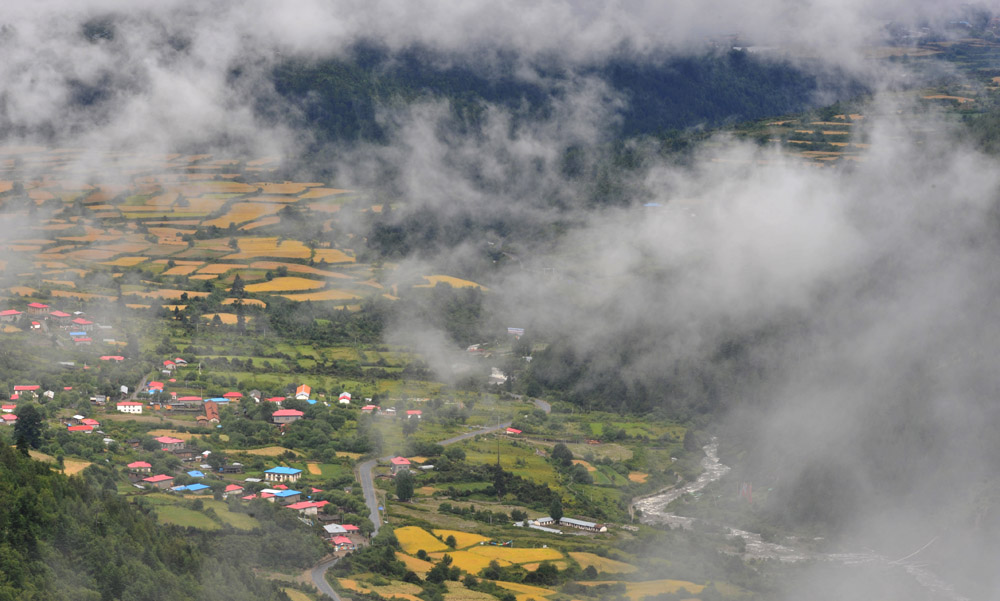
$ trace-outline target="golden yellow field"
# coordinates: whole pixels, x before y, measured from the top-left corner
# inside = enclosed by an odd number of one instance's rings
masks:
[[[241,226],[239,229],[243,231],[247,231],[279,223],[281,221],[280,217],[274,216],[267,216]]]
[[[350,300],[360,298],[358,295],[340,290],[328,289],[323,291],[291,294],[281,294],[283,297],[293,301],[315,301],[338,300]]]
[[[120,257],[111,261],[104,262],[101,264],[112,266],[130,267],[144,262],[148,260],[148,257],[138,256],[126,256],[124,257]]]
[[[548,548],[520,548],[504,547],[489,545],[472,547],[469,552],[492,559],[502,559],[514,563],[520,563],[539,562],[549,560],[563,559],[563,554],[556,549]]]
[[[313,601],[313,598],[303,592],[296,589],[286,587],[281,589],[289,598],[292,601]]]
[[[641,472],[629,472],[628,479],[633,482],[640,483],[644,483],[648,480],[649,474]]]
[[[583,552],[568,552],[569,556],[573,559],[583,568],[593,566],[599,572],[611,574],[622,573],[634,573],[638,568],[627,563],[599,556],[595,554]]]
[[[439,283],[445,283],[455,288],[471,287],[482,288],[479,284],[471,281],[444,275],[432,275],[428,276],[422,276],[430,283],[417,285],[414,287],[433,287]]]
[[[574,459],[571,463],[584,466],[588,472],[596,472],[598,468],[596,468],[588,462],[584,460]]]
[[[924,99],[933,100],[954,100],[961,104],[976,102],[971,98],[947,95],[939,94],[935,94],[933,95],[927,95],[923,96]]]
[[[238,322],[238,316],[233,313],[212,313],[201,316],[205,319],[213,321],[215,316],[218,316],[223,324],[228,325],[236,325]],[[253,319],[249,316],[245,316],[246,321]]]
[[[433,567],[432,563],[417,558],[398,551],[396,553],[396,558],[404,563],[407,569],[415,572],[422,577]]]
[[[63,472],[67,475],[73,475],[82,471],[86,468],[91,465],[91,462],[81,460],[69,459],[64,459],[64,468]]]
[[[517,601],[525,601],[531,598],[540,599],[557,594],[559,591],[546,589],[539,587],[518,583],[502,581],[491,581],[497,585],[517,593]]]
[[[471,553],[467,550],[460,550],[458,551],[450,551],[429,553],[429,556],[436,561],[441,560],[446,553],[454,559],[452,564],[470,573],[475,574],[489,565],[492,559]],[[502,566],[508,566],[512,563],[502,560],[496,560]]]
[[[215,274],[196,274],[189,276],[189,279],[200,280],[206,280],[217,279],[219,276]]]
[[[204,221],[202,226],[210,226],[214,225],[221,228],[227,227],[232,223],[237,225],[252,221],[256,219],[276,213],[280,207],[266,203],[252,202],[239,202],[233,204],[225,214],[217,218]]]
[[[316,280],[292,276],[285,277],[277,277],[269,281],[246,285],[245,287],[246,291],[251,293],[289,291],[295,291],[314,290],[325,286],[324,282]]]
[[[350,279],[350,276],[340,273],[316,268],[311,266],[294,263],[289,263],[274,261],[255,261],[248,266],[253,269],[275,270],[283,267],[289,272],[311,274],[326,277]]]
[[[247,264],[214,263],[213,263],[205,266],[199,270],[199,273],[204,274],[213,274],[217,275],[222,274],[232,269],[244,269],[249,268]]]
[[[346,254],[342,251],[337,249],[316,249],[314,258],[316,262],[324,261],[324,262],[329,264],[336,263],[355,263],[355,258]]]
[[[182,295],[187,294],[188,297],[205,297],[210,293],[204,292],[179,290],[175,289],[158,289],[160,290],[134,292],[133,294],[146,297],[164,299],[179,299]]]
[[[187,276],[197,270],[201,263],[197,265],[177,265],[164,271],[161,275],[168,276]]]
[[[268,182],[261,182],[254,184],[257,188],[261,189],[264,194],[268,194],[291,195],[298,194],[306,190],[307,185],[303,183],[287,182],[282,183]]]
[[[468,533],[460,531],[450,530],[435,529],[431,532],[442,539],[445,539],[449,536],[453,536],[456,542],[457,548],[460,549],[481,543],[490,539],[474,533]]]
[[[398,581],[392,581],[391,584],[380,586],[372,586],[357,579],[338,579],[343,588],[361,593],[375,593],[383,598],[390,599],[394,597],[404,599],[408,601],[423,601],[415,595],[421,592],[421,588],[415,584]]]
[[[420,527],[412,526],[406,526],[406,527],[395,529],[394,533],[399,541],[401,546],[406,553],[414,555],[421,549],[429,553],[437,551],[445,551],[449,549],[445,544]]]
[[[308,462],[306,465],[308,470],[310,474],[321,475],[322,471],[320,467],[317,463],[313,462]]]
[[[543,562],[536,562],[532,563],[522,564],[521,567],[528,571],[533,571],[537,570],[539,566],[541,566]],[[559,569],[562,570],[566,569],[569,565],[567,561],[561,560],[549,562]]]
[[[626,588],[626,595],[633,601],[638,601],[644,597],[665,593],[675,593],[682,588],[693,594],[699,594],[705,587],[703,585],[688,581],[667,579],[638,582],[625,582]],[[582,581],[578,583],[587,586],[595,586],[601,584],[616,584],[618,581]]]
[[[470,590],[460,582],[445,582],[448,592],[443,595],[445,601],[492,601],[497,598],[484,592]]]

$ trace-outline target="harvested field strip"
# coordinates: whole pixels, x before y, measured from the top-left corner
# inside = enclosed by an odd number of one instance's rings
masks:
[[[211,274],[220,275],[232,269],[244,269],[248,268],[248,264],[237,264],[215,263],[207,265],[199,270],[198,273],[203,274]]]
[[[644,597],[667,593],[675,593],[682,588],[687,590],[689,593],[698,594],[704,589],[704,585],[697,584],[693,582],[680,580],[663,579],[659,580],[636,582],[626,582],[626,595],[633,601],[638,601]],[[588,586],[595,586],[601,584],[616,584],[616,581],[584,581],[578,583]]]
[[[316,292],[312,292],[289,294],[279,294],[283,297],[293,301],[324,301],[351,300],[361,298],[359,295],[339,290],[329,289]]]
[[[190,298],[199,297],[205,297],[210,294],[207,292],[192,291],[173,289],[159,289],[161,290],[134,292],[127,293],[139,296],[152,298],[169,299],[179,298],[186,293]]]
[[[299,195],[299,199],[309,199],[324,198],[330,196],[342,194],[351,192],[348,190],[320,187],[315,187]]]
[[[280,223],[280,217],[274,216],[268,216],[244,225],[238,228],[243,231],[247,231]]]
[[[217,278],[220,276],[213,274],[196,274],[189,276],[189,279],[202,280],[208,280]]]
[[[208,320],[213,320],[217,315],[221,322],[226,325],[236,325],[238,322],[238,316],[233,313],[212,313],[203,315],[202,317]],[[249,321],[253,318],[246,316],[244,320]]]
[[[337,272],[328,271],[305,265],[294,263],[288,263],[273,261],[255,261],[248,266],[254,269],[276,270],[283,267],[288,271],[294,273],[302,273],[322,276],[325,277],[351,279],[350,276]]]
[[[490,540],[488,538],[477,534],[451,530],[444,530],[436,529],[431,532],[436,536],[446,540],[448,536],[454,536],[458,550]]]
[[[632,573],[638,570],[636,567],[627,563],[599,556],[595,554],[583,552],[568,552],[569,556],[579,564],[583,568],[593,566],[599,573],[618,574]]]
[[[228,227],[232,223],[237,225],[252,221],[258,218],[276,213],[279,207],[262,203],[241,202],[232,204],[227,213],[217,218],[211,220],[207,220],[202,224],[206,226]]]
[[[445,283],[455,288],[471,287],[484,288],[479,284],[471,281],[444,275],[433,275],[429,276],[422,276],[430,283],[417,285],[414,287],[433,287],[439,283]]]
[[[492,601],[497,598],[484,592],[470,590],[460,582],[446,582],[448,592],[443,595],[444,601]]]
[[[325,282],[299,277],[278,277],[268,281],[247,285],[245,288],[247,292],[256,293],[261,292],[266,293],[271,292],[313,290],[325,286]]]
[[[343,251],[335,249],[316,249],[314,258],[316,262],[323,261],[327,263],[355,263],[355,258],[346,254]]]
[[[72,291],[56,290],[52,290],[50,296],[62,298],[74,298],[84,300],[93,300],[97,299],[109,301],[113,301],[114,297],[98,294]]]
[[[464,550],[459,551],[437,552],[429,553],[429,557],[437,561],[441,559],[446,553],[453,558],[453,564],[463,570],[475,575],[480,571],[488,566],[492,560],[486,557],[474,554]],[[496,560],[503,566],[508,566],[511,562]]]
[[[556,549],[548,548],[516,548],[484,545],[471,548],[468,552],[492,559],[502,559],[514,563],[525,563],[561,559],[563,558],[563,554]]]
[[[272,446],[258,449],[232,451],[235,453],[241,453],[253,455],[268,456],[278,456],[290,450],[282,447]],[[301,452],[292,450],[291,452],[297,455],[301,455]]]
[[[197,270],[201,263],[197,265],[176,265],[175,267],[165,270],[161,275],[168,276],[187,276]]]
[[[938,94],[928,95],[923,96],[924,99],[931,100],[952,100],[956,101],[960,104],[970,103],[975,102],[975,99],[964,97]]]
[[[312,462],[308,462],[306,465],[308,470],[310,474],[318,475],[322,475],[322,471],[318,463]]]
[[[409,554],[414,555],[421,549],[427,552],[445,551],[449,549],[445,544],[420,527],[412,526],[407,526],[402,528],[397,528],[394,532],[404,551]]]
[[[640,483],[644,483],[648,480],[649,474],[641,472],[629,472],[628,479],[633,482]]]
[[[491,581],[497,585],[520,594],[518,596],[518,601],[523,601],[521,594],[525,595],[534,596],[537,598],[541,598],[557,594],[559,591],[546,589],[539,587],[518,583],[502,581]]]

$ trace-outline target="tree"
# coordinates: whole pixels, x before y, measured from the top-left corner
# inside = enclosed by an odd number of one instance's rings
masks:
[[[562,505],[561,500],[558,496],[554,497],[550,507],[550,516],[554,522],[558,524],[563,516],[563,509]]]
[[[41,414],[35,405],[31,404],[20,406],[16,413],[18,418],[14,427],[14,432],[15,440],[19,442],[23,439],[24,443],[30,447],[35,449],[39,448],[41,444],[43,419]]]
[[[230,292],[232,296],[238,299],[242,299],[246,296],[245,291],[245,285],[243,279],[237,273],[233,281]]]
[[[454,536],[453,535],[449,535],[444,541],[446,545],[447,545],[451,548],[455,548],[457,544],[457,542]]]
[[[396,494],[399,500],[403,502],[408,502],[412,497],[414,493],[414,483],[412,474],[407,470],[402,470],[395,477]]]
[[[567,466],[571,464],[573,459],[573,452],[563,443],[557,443],[553,448],[551,457],[562,465]]]

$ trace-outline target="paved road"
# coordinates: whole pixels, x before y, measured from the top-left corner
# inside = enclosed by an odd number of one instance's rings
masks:
[[[357,465],[357,476],[360,483],[365,501],[370,513],[370,519],[375,527],[371,537],[377,535],[383,521],[373,483],[373,469],[379,461],[388,461],[391,457],[385,457],[378,459],[369,459]],[[327,569],[335,563],[336,559],[316,565],[310,573],[312,579],[315,584],[322,592],[336,600],[340,601],[339,597],[326,581],[324,576]],[[508,421],[496,425],[470,431],[437,443],[445,446],[483,434],[487,434],[510,426],[512,422]],[[539,399],[530,399],[537,407],[547,413],[551,410],[550,404]]]
[[[332,598],[336,601],[342,601],[337,593],[325,579],[325,572],[339,560],[339,558],[331,558],[316,565],[310,572],[310,576],[317,588],[324,594]]]

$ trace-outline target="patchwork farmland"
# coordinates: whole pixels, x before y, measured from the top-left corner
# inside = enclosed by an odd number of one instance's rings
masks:
[[[238,276],[245,286],[244,306],[265,304],[274,295],[296,302],[319,301],[347,307],[373,295],[395,299],[378,281],[371,265],[357,261],[356,248],[364,248],[365,240],[347,228],[350,219],[382,208],[366,200],[366,195],[316,182],[272,181],[278,163],[273,159],[242,161],[208,155],[141,155],[106,153],[99,159],[120,169],[104,182],[86,176],[83,151],[34,147],[4,147],[0,149],[0,197],[6,210],[0,220],[8,235],[0,244],[6,256],[1,268],[8,296],[42,300],[59,298],[79,304],[123,298],[132,309],[158,309],[163,303],[183,303],[184,299],[207,296],[213,289],[228,289]],[[455,287],[475,287],[479,284],[446,275],[430,274],[414,283],[426,286],[442,282]],[[223,313],[223,323],[233,320]]]

